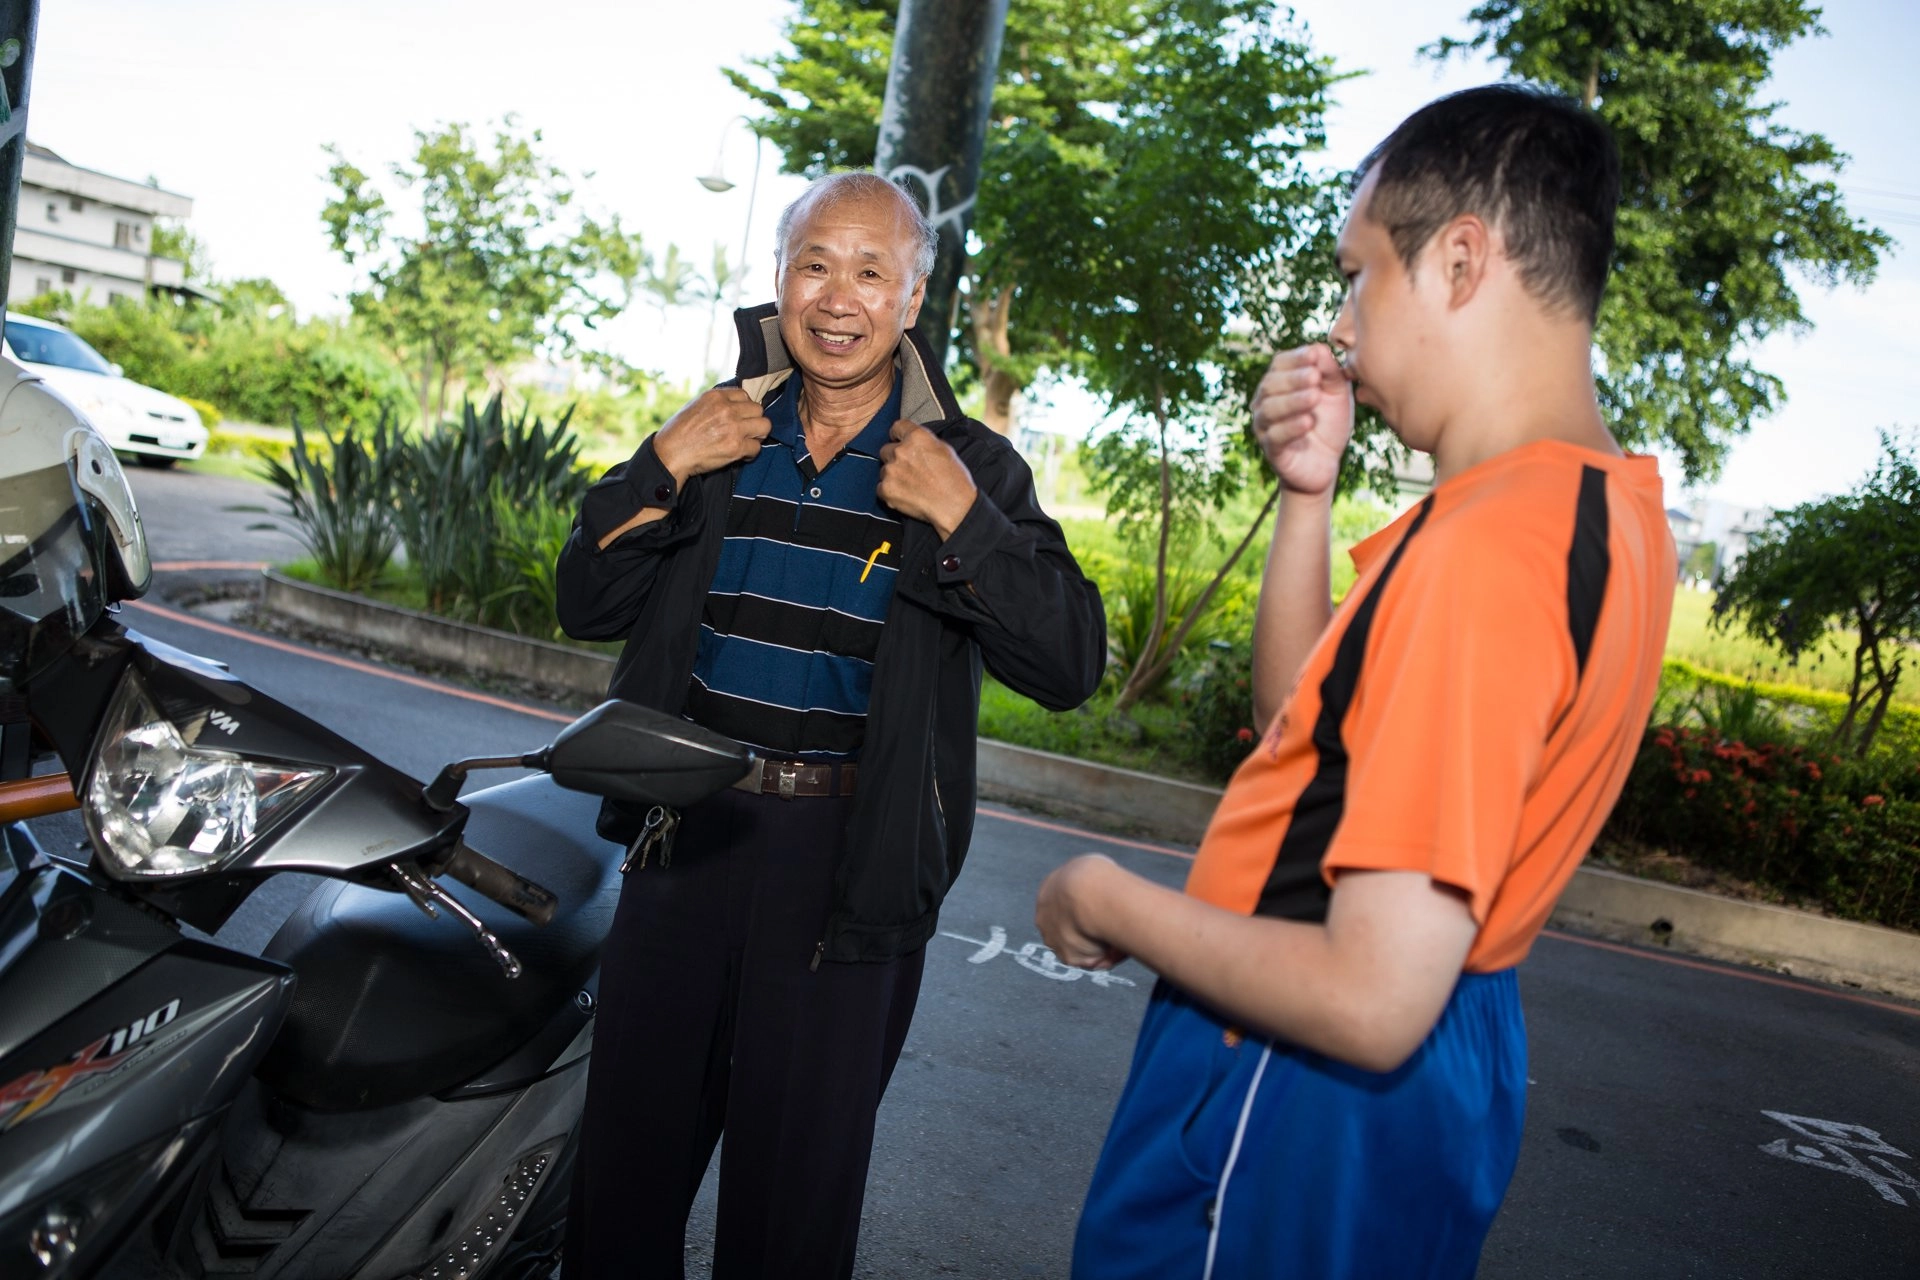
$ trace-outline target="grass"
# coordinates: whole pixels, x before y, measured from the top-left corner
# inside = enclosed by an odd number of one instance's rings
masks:
[[[1818,648],[1790,666],[1779,653],[1736,631],[1718,631],[1710,626],[1712,595],[1682,587],[1676,591],[1666,656],[1709,670],[1764,683],[1798,687],[1845,695],[1852,676],[1854,636],[1849,632],[1832,631]],[[1904,679],[1893,702],[1920,709],[1920,680]],[[1920,651],[1908,651],[1908,671],[1920,670]]]
[[[1113,692],[1104,690],[1079,709],[1063,713],[1050,712],[989,677],[983,684],[978,731],[982,737],[1095,762],[1215,786],[1217,782],[1185,760],[1177,747],[1184,729],[1180,713],[1171,706],[1150,702],[1137,705],[1130,722],[1113,716]]]

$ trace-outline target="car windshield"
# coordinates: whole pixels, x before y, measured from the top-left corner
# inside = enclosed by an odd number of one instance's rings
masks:
[[[5,339],[17,358],[23,362],[50,365],[110,376],[113,371],[109,363],[79,337],[63,330],[10,322],[5,328]]]

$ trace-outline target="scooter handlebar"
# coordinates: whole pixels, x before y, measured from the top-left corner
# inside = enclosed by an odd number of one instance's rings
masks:
[[[558,904],[557,898],[551,891],[523,877],[461,842],[441,871],[537,925],[550,923]]]

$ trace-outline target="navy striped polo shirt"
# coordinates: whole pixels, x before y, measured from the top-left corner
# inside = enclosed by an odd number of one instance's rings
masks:
[[[720,559],[707,597],[687,706],[688,717],[774,758],[856,759],[862,742],[876,648],[894,590],[902,538],[901,519],[878,500],[879,453],[899,417],[903,392],[897,373],[888,403],[824,469],[807,457],[797,410],[801,382],[797,371],[763,406],[771,431],[736,479]]]

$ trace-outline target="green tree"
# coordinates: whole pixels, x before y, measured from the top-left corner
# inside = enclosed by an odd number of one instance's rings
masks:
[[[695,297],[708,303],[709,313],[702,368],[705,379],[710,381],[714,375],[712,351],[720,306],[726,299],[738,280],[743,278],[742,270],[730,263],[724,245],[716,241],[713,246],[711,275],[703,278],[696,276]]]
[[[159,219],[153,224],[150,247],[153,256],[179,261],[183,264],[185,281],[197,285],[209,283],[212,278],[211,255],[205,243],[182,222],[171,219]]]
[[[1779,104],[1762,99],[1774,55],[1797,39],[1821,33],[1818,9],[1800,0],[1488,0],[1467,16],[1479,30],[1467,39],[1443,39],[1426,50],[1437,59],[1467,50],[1490,51],[1517,77],[1566,93],[1595,108],[1612,130],[1621,150],[1623,187],[1613,274],[1596,330],[1599,392],[1617,435],[1627,444],[1666,443],[1680,456],[1690,482],[1716,476],[1731,442],[1784,398],[1781,380],[1753,364],[1753,346],[1774,333],[1808,327],[1793,277],[1797,273],[1824,285],[1870,282],[1889,237],[1849,214],[1834,180],[1847,159],[1821,134],[1796,132],[1777,120]]]
[[[1882,432],[1882,454],[1869,476],[1851,492],[1777,513],[1754,539],[1718,594],[1714,607],[1715,626],[1738,628],[1796,661],[1838,627],[1854,633],[1855,651],[1847,708],[1834,733],[1839,746],[1851,745],[1864,757],[1872,744],[1920,636],[1920,475],[1911,441],[1904,447],[1891,433]]]
[[[660,309],[664,319],[671,311],[703,296],[699,274],[691,262],[682,257],[678,245],[670,243],[657,266],[648,266],[641,286],[651,302]]]
[[[1254,462],[1243,422],[1246,397],[1270,350],[1324,330],[1339,289],[1329,248],[1343,201],[1325,179],[1306,172],[1299,157],[1321,145],[1326,95],[1336,75],[1270,0],[1015,0],[1009,12],[976,209],[977,249],[968,267],[963,332],[984,387],[986,422],[1006,431],[1012,396],[1043,369],[1078,375],[1107,400],[1120,423],[1091,453],[1112,517],[1142,532],[1153,564],[1154,604],[1117,704],[1124,711],[1162,680],[1266,514],[1266,506],[1179,618],[1168,606],[1169,553],[1184,522],[1203,527],[1228,499],[1271,480]],[[802,0],[787,33],[793,48],[754,63],[770,86],[731,71],[728,78],[764,108],[759,130],[784,150],[786,170],[811,175],[872,162],[896,4]]]
[[[566,174],[541,156],[539,133],[521,134],[509,116],[487,145],[456,123],[416,132],[413,158],[390,166],[391,176],[417,207],[420,222],[410,235],[394,231],[395,208],[367,174],[330,146],[328,179],[335,192],[320,214],[333,249],[366,274],[364,286],[349,296],[354,311],[415,374],[417,399],[423,424],[445,413],[450,382],[489,373],[543,348],[570,353],[598,321],[615,317],[628,303],[647,262],[638,236],[624,233],[616,216],[603,222],[573,211],[575,193]]]

